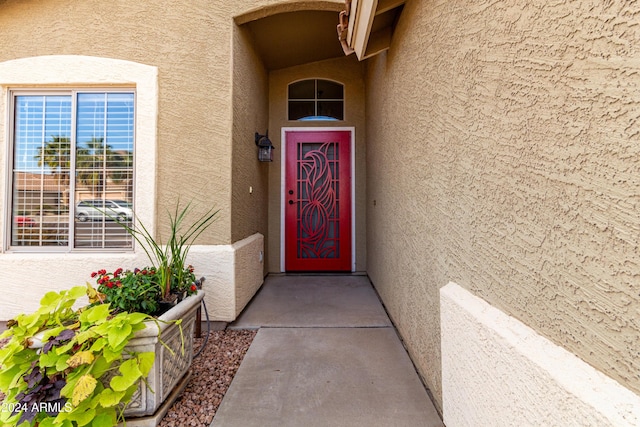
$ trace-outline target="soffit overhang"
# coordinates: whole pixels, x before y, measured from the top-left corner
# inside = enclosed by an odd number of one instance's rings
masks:
[[[330,1],[304,1],[292,3],[283,3],[276,6],[256,9],[234,18],[236,24],[249,30],[252,36],[254,48],[268,70],[275,70],[340,57],[344,55],[336,33],[336,26],[338,22],[338,15],[343,6],[342,2]]]
[[[389,49],[394,28],[405,3],[405,0],[345,0],[345,9],[339,14],[338,35],[345,55],[355,53],[359,60],[364,60]]]

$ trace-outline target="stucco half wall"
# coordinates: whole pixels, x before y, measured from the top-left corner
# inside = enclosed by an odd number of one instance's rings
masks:
[[[516,319],[506,314],[454,283],[450,283],[440,290],[442,354],[443,415],[447,427],[468,426],[500,426],[504,425],[533,426],[640,426],[640,397],[614,380],[593,368],[571,353],[556,345]]]
[[[264,235],[257,233],[251,236],[230,245],[198,246],[193,246],[189,253],[189,262],[198,267],[197,274],[206,277],[204,288],[206,293],[204,300],[211,320],[229,322],[234,321],[264,282]]]

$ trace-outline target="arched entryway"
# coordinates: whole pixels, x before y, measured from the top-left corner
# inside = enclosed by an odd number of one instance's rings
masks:
[[[256,168],[255,175],[263,181],[258,186],[261,190],[265,184],[267,192],[263,202],[268,226],[265,248],[265,273],[293,271],[365,271],[365,237],[366,233],[365,212],[364,88],[363,67],[354,56],[346,57],[337,36],[336,28],[343,3],[329,2],[301,2],[297,4],[290,3],[250,12],[235,19],[233,86],[234,120],[234,157],[241,158],[247,154],[246,137],[256,132],[264,133],[268,130],[269,136],[275,147],[273,162],[257,165],[255,161],[248,167]],[[320,229],[327,230],[326,239],[340,239],[340,263],[334,261],[303,263],[286,263],[286,246],[296,239],[286,239],[299,232],[287,231],[285,216],[290,201],[298,208],[310,211],[310,207],[304,208],[300,199],[293,201],[285,191],[287,168],[286,159],[294,158],[287,151],[286,129],[293,135],[306,135],[305,131],[315,130],[327,137],[346,130],[348,142],[344,145],[348,153],[347,187],[336,191],[348,194],[341,194],[347,217],[344,223],[350,227],[337,229],[327,223],[321,226],[319,215],[308,217],[317,228],[305,228],[312,234]],[[318,90],[308,99],[300,98],[294,101],[304,108],[305,103],[319,107],[313,114],[290,115],[289,88],[291,84],[304,80],[338,82],[343,89],[340,115],[327,120],[325,107],[336,100],[323,99]],[[242,183],[246,172],[233,167],[238,198],[247,198]],[[307,244],[304,249],[328,253],[333,250],[320,245],[310,248]],[[316,147],[307,146],[302,150],[322,152],[322,141],[317,140]],[[295,186],[294,195],[302,195]]]

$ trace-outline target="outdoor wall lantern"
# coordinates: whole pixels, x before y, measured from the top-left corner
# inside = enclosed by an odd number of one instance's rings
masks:
[[[255,144],[259,147],[258,156],[259,161],[264,162],[273,162],[273,153],[274,147],[268,137],[268,130],[266,135],[260,135],[257,131],[255,134]]]

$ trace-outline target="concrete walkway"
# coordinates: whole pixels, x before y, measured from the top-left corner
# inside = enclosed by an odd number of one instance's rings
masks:
[[[270,276],[254,299],[235,322],[228,327],[237,329],[260,328],[216,414],[211,427],[292,426],[298,427],[329,426],[375,426],[422,427],[443,425],[374,290],[366,276]]]

